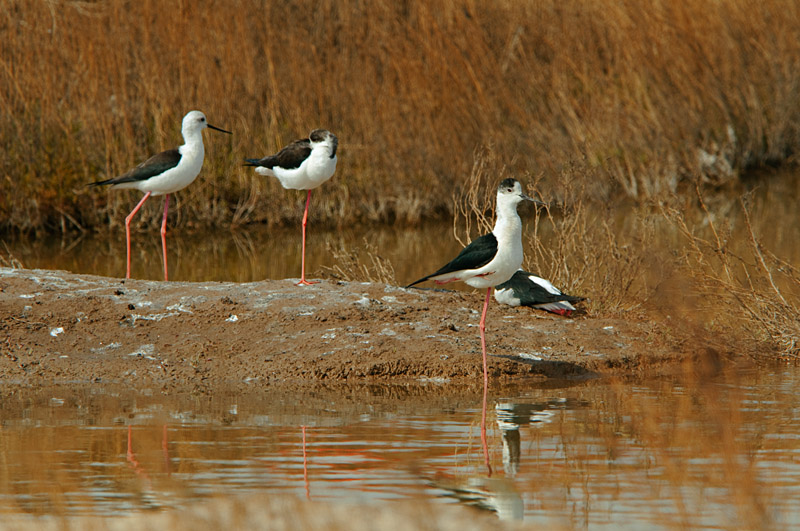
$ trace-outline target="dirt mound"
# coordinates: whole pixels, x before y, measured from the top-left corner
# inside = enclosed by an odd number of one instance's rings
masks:
[[[308,379],[336,381],[358,379],[426,379],[456,382],[481,378],[481,351],[478,324],[483,295],[448,291],[407,289],[372,283],[323,282],[309,287],[295,287],[292,279],[246,283],[201,283],[124,280],[56,271],[0,268],[0,327],[4,339],[0,346],[0,379],[7,383],[82,381],[121,382],[136,380],[166,386],[209,388],[217,384],[230,385]],[[490,379],[507,379],[525,377],[584,378],[603,373],[653,368],[684,358],[674,347],[652,343],[653,323],[587,318],[564,319],[523,308],[504,307],[492,301],[487,322]]]

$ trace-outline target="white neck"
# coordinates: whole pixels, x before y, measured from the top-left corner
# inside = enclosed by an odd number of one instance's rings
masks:
[[[513,201],[505,201],[498,195],[497,208],[497,217],[494,228],[492,232],[498,240],[509,241],[521,238],[521,220],[517,212],[517,202]]]

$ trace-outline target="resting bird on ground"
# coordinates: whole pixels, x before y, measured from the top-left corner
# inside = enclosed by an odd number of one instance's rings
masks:
[[[569,316],[577,309],[571,304],[585,300],[584,297],[571,296],[563,293],[547,280],[521,269],[516,271],[510,280],[497,286],[494,295],[496,300],[500,303],[512,306],[528,306],[564,316]]]

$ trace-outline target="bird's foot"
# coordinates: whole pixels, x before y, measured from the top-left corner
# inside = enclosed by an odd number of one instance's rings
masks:
[[[297,283],[294,285],[299,286],[311,285],[319,283],[318,281],[310,281],[303,279],[302,279]]]

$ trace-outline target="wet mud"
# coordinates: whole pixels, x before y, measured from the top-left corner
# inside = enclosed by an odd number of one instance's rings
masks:
[[[189,387],[201,390],[217,385],[248,385],[301,380],[427,380],[464,383],[482,376],[479,323],[482,293],[406,289],[382,284],[324,281],[309,287],[296,287],[291,279],[245,283],[211,282],[198,283],[125,280],[55,271],[0,268],[0,327],[1,333],[0,378],[7,383],[34,384],[45,382],[135,382],[150,385]],[[662,370],[692,354],[681,351],[680,341],[658,340],[678,333],[648,321],[636,322],[580,316],[565,319],[524,308],[502,306],[491,301],[486,331],[490,379],[541,378],[590,378],[598,375]]]

